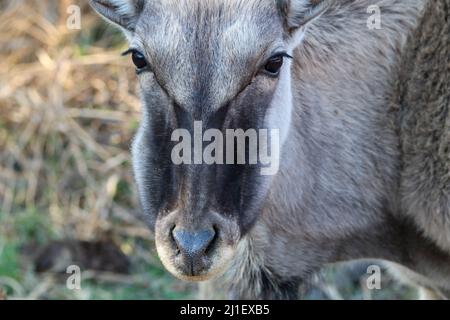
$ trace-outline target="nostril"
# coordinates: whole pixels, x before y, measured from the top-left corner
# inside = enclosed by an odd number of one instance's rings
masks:
[[[215,242],[216,243],[219,236],[219,231],[216,226],[213,226],[213,229],[214,235],[208,246],[205,251],[206,255],[209,255],[215,246]]]
[[[176,227],[175,224],[172,228],[171,226],[169,233],[169,237],[171,241],[174,245],[176,249],[176,253],[177,255],[180,254],[180,248],[179,250],[177,242],[174,236],[174,231]]]
[[[193,258],[198,257],[205,254],[208,248],[213,241],[215,237],[216,233],[214,230],[205,230],[197,232],[193,232],[182,229],[177,229],[175,228],[172,233],[174,239],[179,251],[184,255]]]

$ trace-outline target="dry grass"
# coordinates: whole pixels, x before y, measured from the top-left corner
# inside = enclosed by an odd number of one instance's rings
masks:
[[[137,213],[138,205],[131,172],[129,147],[140,116],[140,112],[135,75],[130,62],[119,54],[126,48],[122,36],[93,13],[85,0],[61,1],[52,0],[36,1],[17,0],[0,3],[0,240],[0,288],[8,288],[9,297],[42,298],[81,298],[111,296],[86,293],[66,293],[64,289],[51,291],[56,280],[53,275],[37,275],[22,257],[16,262],[13,258],[20,255],[29,242],[36,242],[36,231],[29,237],[20,235],[18,230],[39,229],[38,221],[56,238],[71,238],[89,240],[112,238],[124,252],[144,265],[130,277],[119,277],[112,275],[91,274],[85,278],[102,282],[122,284],[138,284],[148,292],[148,298],[170,297],[170,294],[157,294],[165,287],[176,292],[186,290],[160,271],[161,267],[154,254],[151,236]],[[79,3],[82,10],[82,30],[69,30],[66,25],[68,5]],[[9,268],[9,275],[2,274],[2,264]],[[147,273],[162,275],[156,279]],[[27,220],[23,221],[24,211]]]
[[[112,228],[111,222],[116,218],[124,222],[116,232],[129,232],[147,237],[147,231],[135,224],[135,218],[129,214],[128,208],[136,207],[135,191],[125,196],[120,193],[133,186],[129,164],[129,145],[139,117],[139,108],[133,72],[127,59],[120,57],[120,47],[106,49],[117,43],[116,36],[107,35],[102,41],[90,43],[84,48],[79,44],[83,41],[95,41],[93,33],[101,20],[91,14],[82,14],[82,31],[75,31],[67,29],[65,8],[71,1],[58,1],[59,5],[52,7],[52,1],[15,1],[2,11],[0,18],[0,109],[0,208],[3,213],[10,213],[20,209],[36,208],[48,212],[52,224],[66,234],[86,239],[94,238],[100,233]],[[83,13],[88,9],[84,4]]]

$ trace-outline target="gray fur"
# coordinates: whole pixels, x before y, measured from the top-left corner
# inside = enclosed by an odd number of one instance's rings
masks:
[[[202,168],[196,174],[189,168],[180,176],[182,189],[177,191],[173,206],[183,209],[169,216],[156,210],[165,190],[157,190],[164,172],[149,149],[155,118],[164,123],[164,131],[175,126],[179,115],[178,104],[193,119],[210,120],[227,102],[232,101],[223,126],[232,126],[235,119],[250,119],[256,126],[269,125],[284,126],[286,131],[279,173],[272,179],[258,179],[245,185],[240,199],[247,205],[221,219],[219,223],[231,230],[222,242],[232,243],[234,255],[227,273],[214,281],[225,282],[232,298],[296,298],[297,288],[325,264],[357,259],[383,259],[409,269],[411,278],[428,288],[450,292],[450,116],[449,111],[450,85],[449,0],[345,0],[341,1],[273,0],[221,0],[163,1],[146,1],[130,39],[131,45],[145,52],[153,64],[154,73],[140,76],[144,109],[143,123],[134,146],[135,171],[143,207],[165,250],[173,250],[160,233],[174,223],[192,226],[206,223],[221,214],[210,202],[215,196],[206,181],[219,183]],[[280,46],[292,51],[295,60],[282,71],[290,73],[292,105],[280,95],[282,83],[253,74],[258,61]],[[369,30],[366,26],[368,6],[376,4],[381,8],[382,30]],[[98,8],[98,1],[92,0],[93,6]]]

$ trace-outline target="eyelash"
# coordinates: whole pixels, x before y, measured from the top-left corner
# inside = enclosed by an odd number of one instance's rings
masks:
[[[278,57],[282,57],[290,59],[293,59],[293,57],[286,52],[281,52],[276,54],[275,54],[270,58]]]
[[[264,73],[268,76],[275,78],[279,76],[281,68],[282,68],[284,62],[284,58],[287,58],[292,59],[294,58],[285,52],[281,52],[270,57],[260,69]],[[271,70],[274,69],[276,70]]]
[[[260,67],[260,69],[267,73],[269,76],[276,77],[279,75],[279,72],[271,72],[268,69],[269,64],[273,62],[275,60],[281,58],[281,59],[286,58],[293,59],[293,57],[285,52],[281,52],[281,53],[276,54],[271,57],[265,62],[264,66]],[[144,55],[142,55],[139,51],[135,49],[131,48],[122,53],[122,56],[125,56],[131,54],[133,55],[133,59],[135,59],[134,55],[138,55],[141,56],[144,61],[145,65],[141,68],[137,67],[136,70],[137,75],[149,70],[150,66]],[[280,69],[283,63],[283,60],[281,60],[281,64]]]
[[[122,53],[122,56],[133,55],[133,60],[136,53],[136,55],[139,54],[144,59],[146,64],[144,67],[140,68],[136,68],[136,74],[138,75],[146,71],[147,71],[151,70],[150,65],[148,61],[142,53],[135,49],[131,48],[126,51]]]

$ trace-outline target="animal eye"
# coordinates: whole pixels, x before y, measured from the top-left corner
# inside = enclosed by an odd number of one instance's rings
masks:
[[[284,56],[282,55],[278,55],[271,58],[270,59],[266,64],[264,68],[269,74],[273,76],[277,76],[279,73],[284,61]]]
[[[138,71],[143,69],[147,67],[148,65],[148,63],[144,56],[139,52],[137,51],[133,51],[132,54],[132,60]]]

